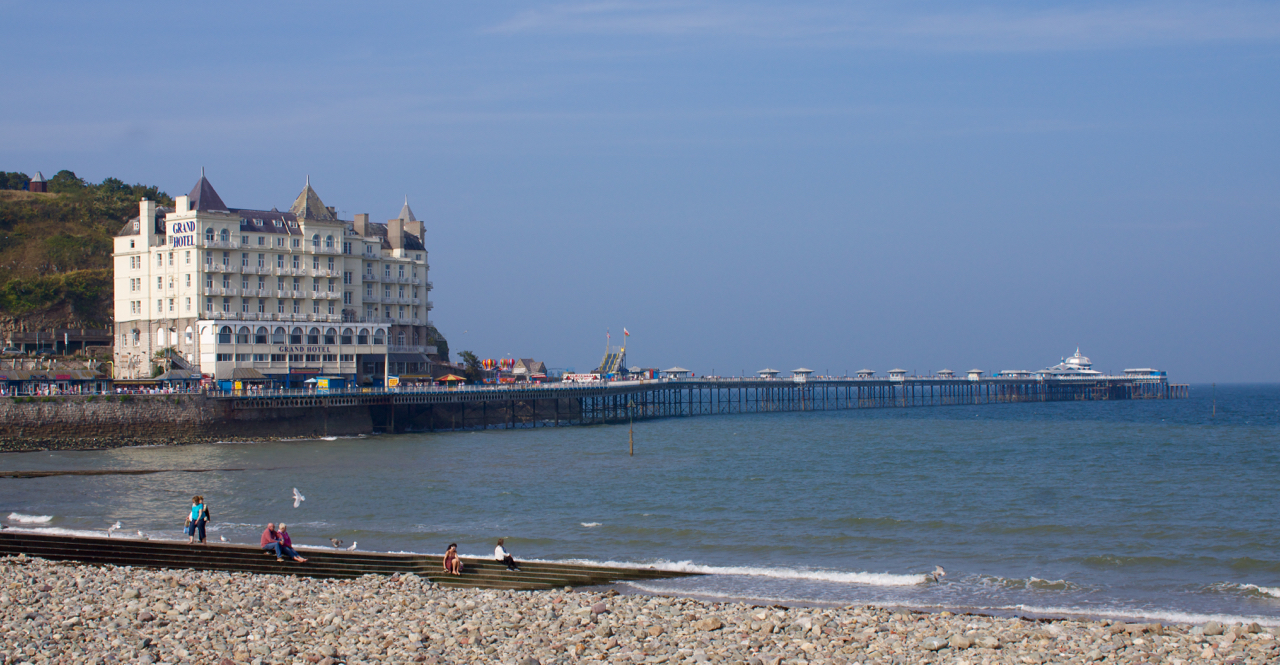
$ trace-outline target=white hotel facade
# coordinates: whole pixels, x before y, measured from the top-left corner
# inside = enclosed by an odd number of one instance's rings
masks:
[[[243,209],[227,207],[203,174],[189,195],[176,197],[175,209],[158,208],[153,201],[142,200],[139,217],[128,222],[114,240],[115,374],[118,379],[149,378],[159,352],[171,348],[191,368],[219,380],[271,380],[278,386],[296,386],[310,376],[345,377],[350,385],[379,384],[387,361],[393,375],[427,373],[436,358],[438,333],[427,317],[432,308],[424,225],[415,218],[406,201],[399,217],[382,224],[370,222],[366,213],[345,222],[326,206],[308,183],[287,212]]]

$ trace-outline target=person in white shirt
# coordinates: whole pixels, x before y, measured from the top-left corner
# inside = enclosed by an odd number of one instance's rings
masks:
[[[495,560],[500,561],[506,564],[508,570],[515,571],[520,570],[512,556],[504,547],[504,539],[499,538],[497,542],[494,555]]]

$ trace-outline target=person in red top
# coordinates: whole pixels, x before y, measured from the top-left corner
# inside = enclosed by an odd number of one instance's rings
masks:
[[[277,530],[274,523],[269,523],[261,536],[261,547],[265,550],[275,552],[278,561],[283,561],[286,555],[295,561],[301,563],[307,560],[299,556],[297,552],[287,545],[284,539]]]

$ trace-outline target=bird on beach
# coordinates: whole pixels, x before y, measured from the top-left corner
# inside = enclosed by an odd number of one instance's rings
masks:
[[[293,507],[298,508],[301,502],[305,500],[305,496],[300,493],[296,487],[293,490],[293,498],[294,502]]]
[[[150,540],[143,533],[140,529],[136,533],[139,538],[145,540]]]
[[[224,536],[220,535],[219,537],[222,543],[223,542],[229,542],[227,538]]]
[[[936,565],[934,570],[932,574],[933,580],[936,582],[940,581],[941,578],[946,576],[946,572],[941,565]]]
[[[352,551],[356,550],[358,542],[359,541],[355,541],[347,548],[345,549],[348,551]]]
[[[329,538],[330,541],[335,549],[339,548],[343,544],[342,540],[334,538]]]

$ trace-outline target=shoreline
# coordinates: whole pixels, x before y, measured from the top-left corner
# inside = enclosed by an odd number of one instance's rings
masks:
[[[784,607],[624,593],[605,587],[543,591],[504,591],[440,588],[415,575],[328,580],[273,575],[97,566],[18,556],[0,558],[0,623],[8,629],[0,644],[6,662],[26,662],[40,655],[98,662],[187,660],[219,663],[316,662],[321,663],[426,662],[434,665],[480,660],[524,665],[592,661],[620,663],[709,663],[842,665],[852,663],[924,662],[928,663],[1163,662],[1178,664],[1211,659],[1265,662],[1280,656],[1274,627],[1115,622],[1073,619],[1022,619],[942,612],[928,613],[873,607]]]

